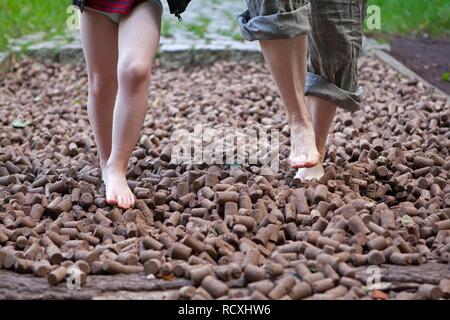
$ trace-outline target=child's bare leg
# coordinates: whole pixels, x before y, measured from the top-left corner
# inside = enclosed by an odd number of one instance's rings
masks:
[[[306,99],[307,105],[312,117],[312,121],[314,129],[316,141],[316,145],[321,157],[321,161],[323,162],[325,157],[326,151],[326,143],[329,133],[337,108],[335,104],[329,101],[313,96],[307,96]]]
[[[99,155],[100,165],[103,171],[105,167],[111,151],[113,113],[117,89],[117,71],[118,49],[118,26],[103,15],[93,11],[85,10],[81,15],[81,35],[84,54],[87,65],[89,82],[89,88],[87,108],[90,125],[93,132]]]
[[[298,170],[296,177],[297,178],[304,180],[320,179],[324,174],[323,162],[325,158],[326,150],[326,142],[336,111],[336,105],[329,101],[313,96],[306,96],[306,102],[311,115],[314,129],[317,148],[319,152],[321,161],[316,166],[309,168],[302,168]]]
[[[304,95],[305,89],[306,67],[307,41],[306,35],[301,35],[291,39],[261,40],[260,43],[266,61],[278,87],[287,114],[287,118],[291,133],[291,147],[290,162],[293,168],[311,167],[316,165],[319,161],[320,157],[315,144],[315,139],[311,116],[307,108]]]
[[[161,9],[153,3],[145,2],[136,7],[128,16],[123,18],[119,25],[119,48],[118,77],[119,87],[113,122],[112,149],[106,168],[104,178],[106,186],[107,201],[113,203],[117,201],[118,206],[125,209],[134,206],[135,198],[128,185],[125,177],[127,170],[129,158],[139,137],[148,107],[148,90],[150,78],[151,65],[155,57],[159,42],[161,19]]]

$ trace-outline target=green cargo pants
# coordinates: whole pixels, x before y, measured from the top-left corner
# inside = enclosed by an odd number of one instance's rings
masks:
[[[317,96],[332,102],[348,111],[358,110],[362,100],[363,89],[358,84],[357,63],[361,49],[363,33],[363,24],[367,8],[367,0],[246,0],[248,9],[237,17],[243,36],[249,41],[275,39],[292,38],[301,34],[309,33],[308,54],[308,71],[305,86],[306,95]]]

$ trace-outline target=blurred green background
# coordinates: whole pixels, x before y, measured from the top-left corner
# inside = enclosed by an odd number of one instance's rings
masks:
[[[5,50],[8,44],[8,38],[17,38],[27,34],[35,33],[41,31],[48,32],[48,38],[55,34],[60,34],[64,32],[67,15],[66,11],[72,0],[29,0],[25,1],[11,0],[0,0],[0,51]]]
[[[397,34],[421,34],[425,33],[431,36],[443,36],[448,37],[450,33],[450,0],[369,0],[369,4],[376,4],[380,6],[382,15],[382,30],[373,32],[375,31],[366,30],[372,34],[386,35]],[[43,31],[47,33],[47,37],[50,38],[56,34],[63,34],[65,27],[65,22],[68,16],[67,9],[70,4],[71,0],[29,0],[25,1],[11,0],[0,0],[0,51],[7,50],[9,38],[17,38],[23,35]],[[244,1],[240,0],[242,4],[244,7]]]
[[[369,0],[369,4],[379,5],[381,9],[381,17],[382,29],[380,32],[386,34],[411,34],[415,35],[425,33],[432,37],[441,36],[450,36],[450,0]]]

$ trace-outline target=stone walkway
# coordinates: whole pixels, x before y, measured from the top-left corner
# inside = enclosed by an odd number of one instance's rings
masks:
[[[236,16],[246,8],[243,0],[229,0],[225,1],[213,0],[193,0],[189,6],[187,11],[182,14],[182,21],[178,21],[175,16],[170,14],[167,2],[163,0],[164,8],[163,21],[159,52],[160,63],[167,66],[174,67],[191,63],[207,63],[219,60],[261,60],[259,42],[247,42],[242,39]],[[83,57],[79,31],[76,24],[77,10],[69,11],[67,32],[62,35],[58,35],[51,39],[47,39],[47,35],[43,32],[29,35],[12,41],[10,49],[14,52],[20,52],[41,60],[48,58],[60,62],[84,62]]]
[[[160,64],[175,67],[193,62],[200,63],[207,63],[219,60],[261,60],[260,47],[258,42],[248,42],[243,39],[237,21],[237,17],[246,7],[244,0],[193,0],[186,11],[182,15],[182,21],[178,21],[176,17],[170,14],[167,2],[163,0],[164,10],[159,52]],[[11,48],[13,52],[20,52],[36,58],[48,58],[62,62],[84,62],[83,57],[79,31],[73,24],[77,22],[77,13],[75,9],[68,12],[68,25],[66,34],[56,36],[51,39],[43,32],[33,34],[11,41]],[[378,44],[375,40],[364,38],[363,45],[364,52],[370,54],[374,51],[390,51],[388,46]],[[4,53],[0,52],[0,73],[9,65],[5,58]]]
[[[167,5],[165,3],[164,22],[162,32],[163,36],[174,40],[183,42],[189,40],[203,41],[206,43],[238,41],[242,41],[242,37],[236,20],[236,16],[245,9],[245,2],[242,0],[229,0],[225,1],[215,0],[193,0],[184,14],[182,14],[183,21],[179,22],[170,15]]]
[[[236,16],[245,9],[245,3],[240,0],[229,0],[225,1],[213,0],[193,0],[189,6],[186,12],[182,14],[182,21],[178,21],[176,17],[170,14],[169,9],[166,2],[164,2],[164,10],[160,51],[178,51],[190,49],[217,51],[227,49],[249,51],[259,51],[259,46],[257,42],[250,43],[243,40],[237,23]],[[66,34],[55,36],[53,39],[47,40],[45,33],[37,33],[17,39],[11,42],[11,47],[13,51],[23,51],[32,52],[53,51],[57,50],[61,51],[68,50],[81,49],[79,30],[73,30],[68,27]]]

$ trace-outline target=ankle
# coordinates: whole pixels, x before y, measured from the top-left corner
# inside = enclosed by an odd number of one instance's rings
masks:
[[[314,128],[311,121],[308,121],[308,119],[303,119],[297,118],[295,119],[289,119],[288,122],[289,127],[292,133],[293,132],[298,132],[299,130],[303,132],[306,130],[309,131],[313,130]]]
[[[127,171],[127,165],[124,165],[120,163],[114,161],[108,160],[104,168],[104,170],[109,172],[113,172],[125,175]]]
[[[288,123],[291,128],[297,127],[299,126],[303,127],[307,127],[311,126],[312,128],[312,120],[310,114],[306,112],[299,112],[294,115],[288,115]]]
[[[318,151],[320,155],[320,159],[323,163],[324,162],[326,154],[326,148],[325,146],[321,146],[316,144]]]

